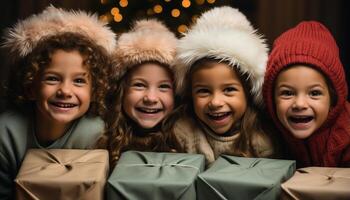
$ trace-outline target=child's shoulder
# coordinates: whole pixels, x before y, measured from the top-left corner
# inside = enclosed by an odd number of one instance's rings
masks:
[[[192,134],[197,131],[199,129],[193,119],[187,116],[183,115],[175,122],[174,126],[174,130],[176,134],[183,134],[185,135]]]
[[[102,135],[104,128],[104,124],[103,120],[99,117],[91,117],[83,116],[83,117],[79,119],[75,127],[73,127],[72,133],[68,142],[66,146],[69,148],[79,148],[83,149],[93,147],[98,138]]]
[[[1,113],[0,116],[0,127],[1,129],[5,128],[9,129],[8,128],[18,129],[26,127],[30,118],[27,112],[18,110],[10,109],[12,110],[7,110]]]
[[[15,152],[18,154],[24,154],[27,144],[28,134],[30,130],[29,126],[30,124],[30,119],[26,113],[13,110],[9,110],[0,114],[0,151],[2,152],[4,151],[8,153],[11,152]]]

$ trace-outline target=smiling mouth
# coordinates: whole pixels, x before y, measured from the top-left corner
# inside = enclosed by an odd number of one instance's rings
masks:
[[[136,108],[137,111],[147,114],[155,114],[160,112],[164,109],[154,108],[145,108],[140,107]]]
[[[50,102],[50,104],[56,107],[63,108],[72,108],[78,105],[76,104],[68,103],[54,102]]]
[[[292,117],[289,117],[289,120],[294,123],[307,123],[313,120],[315,118],[312,116],[296,116]]]
[[[231,112],[223,112],[219,113],[207,113],[207,116],[212,120],[216,120],[216,121],[224,119],[230,115],[231,115]]]

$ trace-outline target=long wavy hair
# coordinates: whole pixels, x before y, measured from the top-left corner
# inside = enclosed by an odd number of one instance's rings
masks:
[[[109,151],[110,161],[110,165],[113,169],[119,159],[122,152],[129,150],[160,152],[178,152],[180,148],[174,136],[171,132],[165,131],[169,125],[165,123],[167,120],[163,119],[160,125],[160,129],[161,130],[144,134],[136,133],[132,126],[136,124],[126,114],[123,109],[123,101],[131,73],[133,73],[133,69],[137,68],[140,65],[131,67],[133,68],[124,73],[120,77],[116,76],[111,78],[110,87],[105,99],[107,110],[103,116],[106,125],[104,134],[98,141],[96,145],[97,148],[105,148]],[[153,62],[168,70],[170,68],[157,62]]]
[[[262,113],[260,109],[253,103],[253,98],[249,91],[252,86],[249,80],[249,75],[241,73],[236,67],[230,67],[238,74],[244,90],[247,102],[247,108],[240,121],[236,123],[240,132],[236,143],[234,143],[232,147],[236,153],[235,155],[239,156],[250,157],[254,157],[258,156],[253,147],[252,141],[255,134],[264,135],[269,135],[269,133],[264,130],[262,125],[260,121],[262,118]],[[218,63],[226,63],[230,66],[227,62],[210,58],[202,58],[194,63],[191,67],[190,71],[185,75],[184,84],[186,87],[184,93],[179,95],[179,102],[180,106],[175,110],[169,118],[169,122],[168,123],[174,126],[177,120],[182,117],[184,113],[189,116],[193,116],[196,122],[197,120],[199,127],[201,123],[194,111],[191,82],[193,73],[197,70],[204,66],[212,67]]]
[[[109,86],[107,79],[109,73],[111,62],[107,52],[103,47],[99,46],[87,38],[82,35],[75,33],[66,32],[61,34],[50,36],[43,38],[39,41],[38,45],[28,56],[11,66],[9,79],[7,83],[4,87],[6,97],[8,98],[9,104],[15,107],[22,107],[25,105],[32,103],[32,101],[28,96],[28,90],[35,86],[34,81],[36,78],[40,77],[42,72],[51,64],[52,56],[57,50],[63,50],[68,52],[77,50],[83,58],[83,65],[88,69],[92,82],[92,100],[87,114],[94,115],[100,115],[105,112],[104,97]]]

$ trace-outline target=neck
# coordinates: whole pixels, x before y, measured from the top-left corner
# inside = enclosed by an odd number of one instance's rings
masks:
[[[35,134],[39,143],[45,144],[49,144],[63,136],[68,129],[71,125],[73,123],[58,123],[48,119],[36,115],[35,128]]]
[[[232,125],[232,127],[224,133],[220,134],[217,133],[211,129],[208,125],[203,122],[198,118],[196,120],[199,125],[199,127],[205,131],[203,132],[209,132],[213,135],[217,136],[218,137],[230,137],[235,135],[240,132],[240,125],[241,125],[240,121],[239,121]]]
[[[132,128],[133,126],[132,130],[133,134],[140,137],[144,137],[148,136],[153,133],[158,132],[161,130],[161,122],[159,123],[155,126],[151,128],[146,128],[142,127],[138,124],[132,120],[131,119]]]

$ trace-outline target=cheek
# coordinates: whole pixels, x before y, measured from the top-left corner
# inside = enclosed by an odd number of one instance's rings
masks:
[[[201,116],[203,116],[206,109],[206,104],[207,104],[205,99],[201,98],[193,98],[193,105],[194,111],[198,118],[202,119]]]
[[[126,90],[126,92],[123,99],[124,104],[132,104],[138,101],[143,98],[143,96],[141,92],[129,90]]]
[[[170,92],[168,93],[162,94],[160,98],[162,102],[162,104],[166,107],[167,111],[171,112],[169,111],[173,110],[174,106],[174,96],[172,92]]]
[[[288,102],[283,101],[279,100],[276,100],[275,106],[276,114],[278,119],[281,120],[284,118],[285,118],[286,115],[290,106]]]

